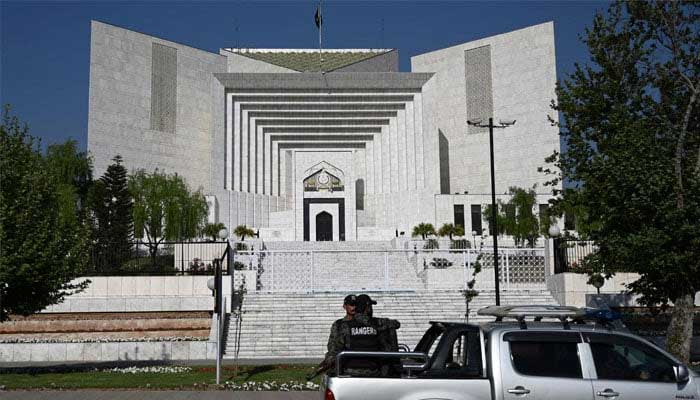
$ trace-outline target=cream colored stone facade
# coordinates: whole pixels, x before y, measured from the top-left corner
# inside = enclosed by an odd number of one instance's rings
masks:
[[[96,174],[101,174],[118,153],[129,169],[163,170],[184,176],[192,189],[202,187],[211,206],[210,219],[232,228],[243,223],[259,231],[262,238],[269,241],[338,240],[388,240],[422,222],[455,223],[455,209],[463,207],[465,232],[472,232],[471,206],[490,203],[488,132],[483,129],[467,129],[467,117],[517,119],[516,126],[498,131],[495,139],[496,191],[501,199],[510,186],[535,187],[541,204],[551,197],[542,185],[545,177],[536,171],[546,156],[559,149],[558,131],[547,120],[558,116],[549,109],[556,81],[553,23],[547,23],[412,57],[412,73],[398,72],[398,53],[392,49],[375,51],[377,55],[325,73],[300,71],[255,58],[256,53],[283,59],[287,55],[311,52],[303,49],[221,49],[218,55],[102,23],[92,22],[88,148],[95,159]],[[322,164],[338,183],[334,188],[305,186],[314,165]],[[334,49],[332,54],[370,51],[359,49]],[[152,126],[175,126],[172,132],[154,131]]]

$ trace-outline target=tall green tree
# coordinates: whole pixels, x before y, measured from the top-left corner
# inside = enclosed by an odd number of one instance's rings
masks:
[[[647,305],[674,304],[667,337],[667,349],[683,361],[688,361],[692,326],[693,297],[700,288],[700,117],[698,110],[700,82],[700,2],[652,2],[613,3],[606,12],[597,14],[583,39],[590,51],[591,59],[589,65],[576,65],[574,73],[557,87],[558,101],[553,108],[562,114],[561,133],[566,144],[566,151],[549,158],[556,166],[545,171],[556,174],[552,184],[565,180],[571,183],[555,206],[574,206],[583,211],[577,217],[599,249],[596,258],[607,274],[622,269],[640,273],[640,278],[630,285],[630,291],[641,295],[641,301]]]
[[[536,245],[540,232],[540,225],[539,220],[534,213],[534,209],[536,204],[536,192],[532,189],[525,189],[517,187],[510,187],[509,190],[511,197],[507,202],[498,201],[498,206],[499,210],[497,214],[499,230],[499,235],[507,234],[512,236],[517,247],[521,247],[525,245],[532,247]],[[492,218],[491,205],[487,205],[484,213],[489,223],[492,224]]]
[[[133,217],[135,237],[145,237],[154,265],[159,245],[166,240],[186,240],[200,236],[206,220],[208,207],[205,199],[200,190],[191,192],[182,177],[176,174],[169,175],[158,171],[149,174],[142,170],[139,170],[129,177],[129,190],[133,197]]]
[[[534,211],[537,204],[535,189],[530,189],[526,190],[522,188],[512,187],[509,189],[512,196],[509,202],[516,210],[516,217],[514,222],[506,227],[515,240],[517,246],[522,246],[526,244],[530,247],[536,246],[540,233],[540,219],[535,215]]]
[[[48,145],[45,159],[47,172],[52,178],[57,186],[56,191],[59,201],[60,216],[68,223],[75,223],[86,218],[88,192],[92,184],[92,161],[86,152],[79,151],[76,140],[69,139],[65,143]]]
[[[91,193],[91,203],[94,219],[94,236],[95,240],[94,249],[94,260],[99,267],[114,271],[118,270],[121,264],[129,258],[132,249],[133,233],[133,222],[132,203],[133,199],[129,191],[127,170],[122,164],[122,157],[118,155],[113,158],[113,163],[93,186]]]
[[[88,283],[76,284],[70,282],[81,274],[87,262],[89,247],[89,231],[81,219],[61,217],[60,186],[50,170],[50,164],[40,152],[38,142],[30,135],[26,125],[21,125],[17,117],[11,116],[7,106],[4,111],[0,128],[0,321],[5,320],[9,314],[28,315],[60,301],[67,295],[85,288]]]

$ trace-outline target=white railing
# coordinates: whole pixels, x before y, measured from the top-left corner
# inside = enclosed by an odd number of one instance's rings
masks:
[[[237,252],[234,257],[237,267],[256,272],[256,290],[262,292],[285,293],[337,292],[360,291],[400,291],[464,289],[472,276],[477,261],[481,266],[481,272],[476,275],[476,289],[491,289],[495,287],[495,275],[493,269],[493,249],[422,250],[315,250],[297,251],[289,250]],[[545,287],[545,254],[543,248],[499,248],[499,272],[501,290],[518,290],[526,288],[541,289]]]

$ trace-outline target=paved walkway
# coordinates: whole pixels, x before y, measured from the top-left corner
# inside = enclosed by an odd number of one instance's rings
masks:
[[[321,400],[323,395],[319,392],[245,392],[223,391],[108,391],[85,390],[83,391],[0,391],[0,399],[5,400],[141,400],[145,399],[152,400]]]

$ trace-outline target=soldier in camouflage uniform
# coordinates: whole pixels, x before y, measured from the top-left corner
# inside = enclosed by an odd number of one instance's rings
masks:
[[[373,305],[378,303],[365,294],[358,295],[356,310],[356,318],[360,321],[367,320],[372,322],[378,329],[379,351],[396,352],[399,350],[396,330],[400,328],[400,322],[392,319],[373,317]],[[374,368],[379,368],[382,376],[392,375],[396,375],[400,376],[401,367],[396,365],[395,361],[382,360],[381,362],[376,364]]]
[[[394,352],[398,351],[398,343],[396,330],[400,328],[400,321],[386,318],[377,318],[373,317],[373,310],[372,305],[377,304],[377,302],[373,300],[366,294],[362,294],[357,297],[356,315],[363,315],[373,320],[380,328],[380,339],[382,343],[382,351],[387,351]]]
[[[337,320],[332,324],[327,346],[327,350],[330,351],[334,347],[334,343],[338,341],[339,328],[342,323],[346,321],[352,320],[356,312],[355,310],[357,297],[353,293],[344,298],[343,307],[347,314],[342,318]]]
[[[341,343],[340,335],[341,327],[344,323],[353,319],[356,312],[355,311],[356,301],[357,297],[353,294],[344,297],[343,307],[347,314],[342,318],[337,320],[332,324],[327,345],[327,352],[322,362],[317,367],[314,373],[310,375],[307,378],[317,375],[333,368],[335,360],[335,356],[344,348],[340,343]]]
[[[377,325],[380,333],[381,351],[389,351],[393,352],[398,351],[398,342],[396,339],[396,330],[400,328],[400,322],[392,319],[373,317],[373,305],[378,303],[365,294],[357,295],[356,310],[356,317],[360,317],[360,320],[370,320]]]
[[[329,341],[327,354],[322,364],[328,369],[333,367],[337,354],[344,350],[357,351],[392,351],[390,331],[400,328],[400,323],[395,320],[373,317],[371,305],[377,303],[366,295],[359,295],[357,299],[355,316],[351,320],[343,321],[338,325],[338,333],[333,343]],[[356,358],[348,361],[344,372],[352,375],[367,376],[378,376],[386,369],[375,359],[366,359]]]

